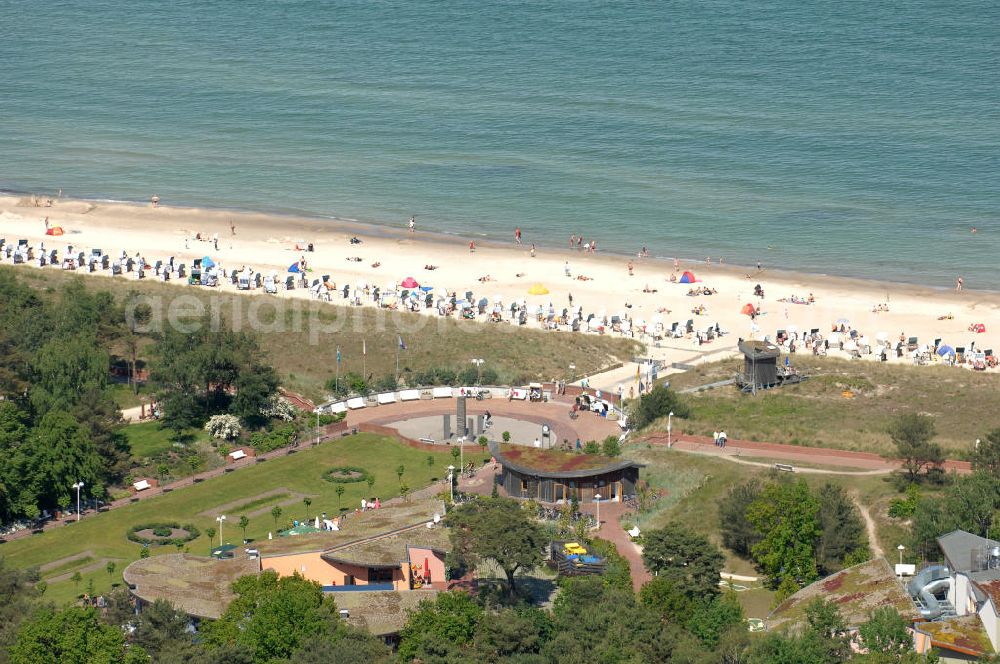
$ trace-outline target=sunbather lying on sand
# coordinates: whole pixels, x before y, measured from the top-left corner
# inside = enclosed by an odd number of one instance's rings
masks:
[[[593,280],[591,277],[583,275],[578,275],[575,280],[584,281],[588,281]]]
[[[438,269],[438,266],[434,265],[426,264],[424,267],[425,270],[434,270]]]
[[[381,263],[377,261],[371,264],[372,269],[373,268],[377,268],[381,266]]]

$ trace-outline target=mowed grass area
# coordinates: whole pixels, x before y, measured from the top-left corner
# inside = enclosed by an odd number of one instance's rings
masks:
[[[868,509],[876,525],[877,543],[883,551],[895,552],[897,544],[909,542],[908,528],[903,522],[888,518],[887,511],[890,500],[901,495],[889,476],[858,476],[807,474],[781,474],[764,467],[735,463],[724,459],[692,454],[639,443],[626,445],[624,456],[648,465],[641,472],[640,477],[649,481],[652,487],[666,491],[666,495],[658,500],[651,511],[638,516],[628,515],[623,518],[647,531],[672,523],[678,523],[693,532],[700,533],[722,548],[726,557],[725,571],[736,574],[754,576],[758,574],[750,561],[737,556],[722,546],[719,506],[731,487],[757,477],[763,483],[773,478],[796,480],[802,478],[814,489],[828,482],[839,485]],[[753,583],[737,582],[755,589],[737,593],[749,617],[765,618],[774,597],[772,592]]]
[[[414,491],[429,484],[432,478],[443,477],[452,459],[447,446],[440,451],[430,452],[409,447],[392,438],[368,434],[358,434],[249,467],[156,497],[123,507],[38,535],[0,545],[0,554],[11,567],[24,568],[54,563],[65,577],[81,570],[82,581],[75,585],[68,577],[56,581],[50,573],[46,598],[59,603],[68,601],[84,591],[91,578],[97,592],[109,590],[113,582],[121,582],[121,571],[139,556],[141,546],[126,539],[126,531],[133,525],[151,522],[175,521],[196,526],[201,532],[200,537],[188,544],[192,553],[206,555],[212,547],[204,530],[218,525],[215,520],[220,506],[249,504],[263,494],[280,489],[293,496],[277,500],[278,504],[285,502],[279,528],[286,528],[290,520],[306,518],[306,508],[298,496],[307,495],[313,500],[307,515],[314,517],[322,512],[336,515],[340,506],[353,508],[360,505],[361,497],[379,496],[383,501],[399,495],[398,465],[406,467],[401,481]],[[334,466],[356,466],[368,470],[376,479],[370,493],[366,482],[335,484],[322,479],[323,472]],[[251,516],[247,536],[252,539],[263,539],[276,528],[269,511],[273,504],[268,500],[259,515]],[[225,512],[224,539],[238,545],[244,536],[237,526],[241,512]],[[178,552],[175,546],[150,546],[153,555]],[[62,559],[88,551],[87,559],[61,564]],[[116,561],[116,571],[110,576],[105,569],[105,558]],[[338,485],[346,489],[340,501],[336,494]],[[428,465],[427,458],[432,457],[434,465]]]
[[[764,392],[755,396],[744,394],[730,386],[684,396],[692,408],[692,418],[674,425],[689,434],[709,435],[716,430],[725,430],[730,438],[865,451],[886,454],[894,450],[886,430],[899,414],[915,412],[933,416],[937,430],[937,439],[952,458],[961,458],[985,432],[1000,425],[1000,413],[997,408],[1000,391],[1000,375],[940,366],[918,366],[821,358],[808,355],[792,357],[795,367],[811,377],[802,383]],[[704,365],[694,370],[668,377],[673,388],[683,389],[730,378],[743,361],[728,360]],[[853,396],[845,398],[844,391],[849,391]]]
[[[133,458],[151,457],[173,448],[173,430],[162,428],[160,422],[154,421],[149,421],[129,425],[123,428],[123,432],[128,439]],[[193,429],[189,432],[192,439],[187,441],[187,445],[209,442],[210,438],[207,432]]]
[[[262,295],[241,295],[222,290],[91,275],[72,275],[59,270],[1,267],[13,271],[22,282],[42,290],[57,289],[71,279],[82,279],[89,289],[110,291],[120,302],[131,290],[153,299],[154,314],[166,321],[171,312],[190,315],[200,306],[243,329],[255,329],[284,386],[319,400],[325,396],[324,384],[337,372],[337,347],[342,353],[341,373],[365,371],[376,378],[394,374],[398,337],[403,337],[408,349],[399,351],[399,369],[404,381],[408,373],[441,366],[459,370],[469,368],[471,358],[482,358],[506,383],[540,379],[567,378],[570,364],[576,364],[575,375],[590,374],[640,354],[642,346],[636,341],[615,337],[520,328],[512,325],[471,322],[435,316],[395,312],[367,307],[345,307],[313,300]],[[361,352],[365,341],[367,357]],[[185,296],[183,305],[178,296]]]

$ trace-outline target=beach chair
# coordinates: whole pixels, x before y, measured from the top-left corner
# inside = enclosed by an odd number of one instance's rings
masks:
[[[685,329],[686,333],[693,333],[694,331],[694,323],[693,319],[689,319],[686,324]]]
[[[295,283],[294,276],[287,276],[285,280],[285,290],[293,290],[295,287]]]
[[[919,344],[918,343],[918,337],[909,337],[906,348],[907,351],[913,351],[917,349]]]

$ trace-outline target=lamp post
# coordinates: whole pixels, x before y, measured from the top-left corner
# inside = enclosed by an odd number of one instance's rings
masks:
[[[597,526],[600,530],[600,501],[602,497],[599,493],[595,493],[594,498],[596,505],[596,514]]]
[[[898,564],[902,565],[903,563],[903,553],[906,547],[904,545],[900,544],[897,548],[899,552],[899,559],[900,563]]]
[[[448,466],[449,473],[448,477],[449,481],[451,502],[454,502],[454,474],[455,468],[452,464]]]
[[[226,519],[226,515],[221,515],[216,518],[216,520],[219,524],[220,548],[223,544],[223,524]]]
[[[672,418],[675,414],[671,411],[668,415],[667,433],[668,435],[668,449],[672,447],[672,439],[671,435],[672,431]]]
[[[481,385],[481,368],[485,361],[484,359],[480,358],[475,358],[470,361],[477,366],[478,374],[477,385]]]
[[[76,490],[77,502],[77,516],[76,521],[80,520],[81,507],[80,494],[81,489],[86,485],[83,481],[79,481],[73,484],[72,488]]]

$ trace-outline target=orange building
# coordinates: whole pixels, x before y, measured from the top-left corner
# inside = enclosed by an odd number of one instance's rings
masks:
[[[445,589],[445,557],[448,547],[448,535],[442,524],[438,523],[444,512],[443,502],[421,501],[354,514],[341,522],[339,530],[287,536],[260,543],[259,550],[261,570],[273,570],[283,576],[297,573],[320,584],[326,592],[390,590]]]

